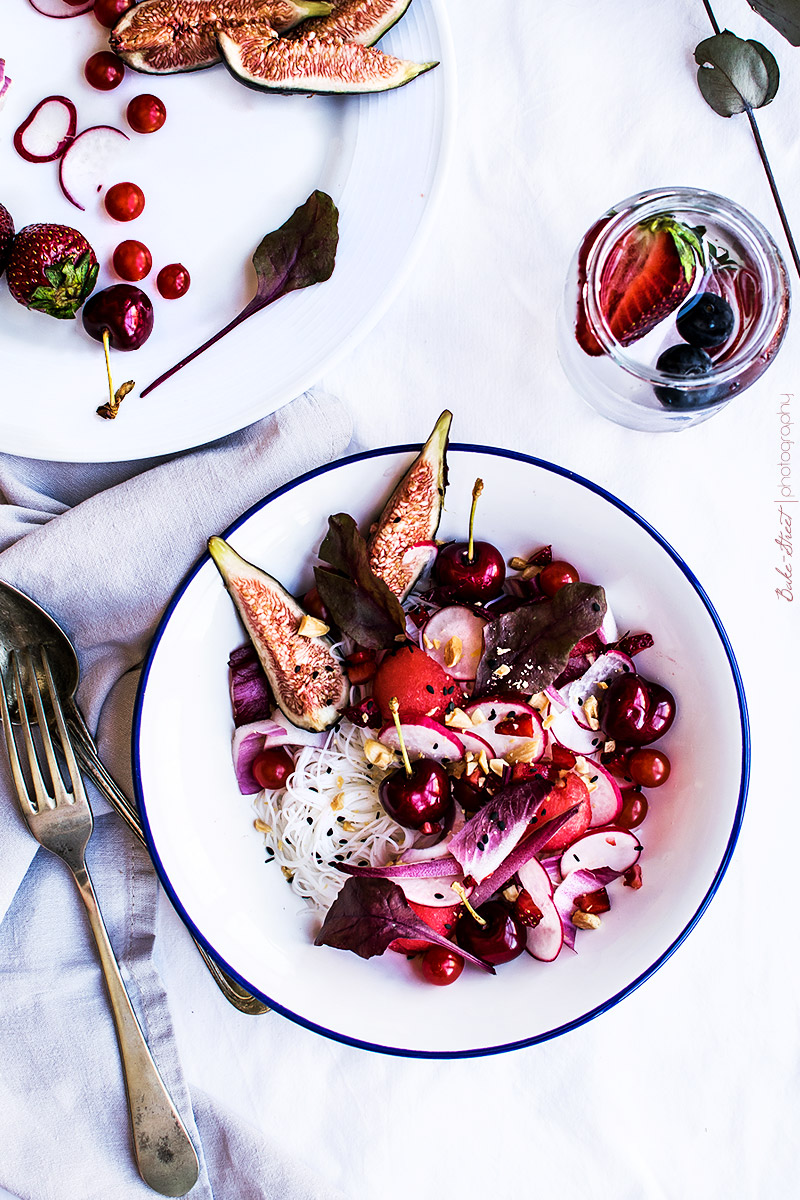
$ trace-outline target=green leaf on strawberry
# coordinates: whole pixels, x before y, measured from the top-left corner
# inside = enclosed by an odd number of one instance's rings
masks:
[[[58,264],[44,268],[44,274],[50,286],[38,285],[30,295],[27,305],[28,307],[60,319],[74,319],[76,312],[94,288],[98,273],[98,264],[89,260],[94,257],[87,252],[74,263],[68,259]]]

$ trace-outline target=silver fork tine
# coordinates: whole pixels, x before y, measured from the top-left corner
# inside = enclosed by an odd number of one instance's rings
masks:
[[[15,788],[21,805],[24,805],[23,814],[27,820],[28,810],[32,815],[35,811],[24,777],[13,731],[6,695],[6,683],[4,675],[0,669],[0,709],[10,766]]]
[[[41,812],[47,808],[54,808],[57,800],[49,795],[39,764],[26,705],[23,685],[16,654],[12,652],[10,659],[13,672],[14,691],[18,709],[25,748],[36,799],[36,811]],[[35,675],[32,671],[34,683],[34,696],[38,699],[38,688],[35,684]],[[30,655],[26,652],[29,670],[31,668]],[[45,739],[45,751],[49,740],[49,733]],[[49,755],[53,754],[51,742]],[[50,758],[48,754],[48,765],[50,766]]]
[[[48,692],[53,711],[59,738],[71,781],[73,803],[88,803],[82,776],[74,752],[72,742],[67,729],[63,711],[55,683],[46,647],[42,645],[41,650],[41,659],[44,669]],[[38,686],[33,686],[34,701],[37,711],[37,718],[42,729],[47,732],[46,749],[50,766],[55,778],[59,778],[47,720],[44,711]],[[32,673],[32,683],[36,684],[36,675]],[[65,790],[65,798],[69,800],[69,795]]]

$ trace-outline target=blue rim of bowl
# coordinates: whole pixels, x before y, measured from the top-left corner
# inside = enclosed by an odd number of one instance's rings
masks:
[[[519,461],[564,477],[598,495],[631,518],[654,539],[680,569],[700,597],[722,642],[736,689],[741,724],[742,754],[740,788],[732,829],[719,867],[701,903],[682,931],[652,965],[612,997],[573,1020],[531,1037],[505,1044],[449,1051],[419,1050],[386,1046],[350,1037],[312,1022],[258,990],[215,950],[189,916],[173,888],[157,850],[150,827],[140,774],[140,732],[142,712],[150,671],[162,637],[180,600],[200,570],[210,559],[208,552],[194,565],[176,591],[156,631],[144,664],[135,703],[132,737],[132,768],[135,799],[140,811],[148,848],[160,880],[179,916],[195,938],[231,977],[279,1014],[320,1035],[357,1048],[395,1056],[425,1059],[450,1059],[480,1057],[520,1049],[551,1040],[585,1024],[615,1006],[645,982],[672,956],[701,918],[720,885],[734,851],[744,815],[750,772],[750,733],[745,694],[739,668],[722,622],[696,576],[672,547],[645,519],[602,487],[566,468],[520,452],[465,443],[452,443],[447,452],[484,454]],[[278,498],[317,477],[359,461],[402,453],[419,453],[420,444],[405,444],[357,453],[308,472],[262,498],[231,524],[223,536],[228,538],[251,517]]]

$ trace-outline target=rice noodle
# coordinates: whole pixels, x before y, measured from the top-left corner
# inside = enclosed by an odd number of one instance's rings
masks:
[[[414,835],[391,819],[380,804],[378,789],[388,771],[369,764],[364,756],[364,743],[372,734],[343,718],[332,730],[324,748],[302,747],[297,751],[295,769],[283,789],[261,791],[254,801],[257,815],[271,830],[265,834],[266,844],[296,893],[321,911],[328,908],[347,879],[336,867],[336,861],[351,861],[363,865],[382,865],[408,847]]]

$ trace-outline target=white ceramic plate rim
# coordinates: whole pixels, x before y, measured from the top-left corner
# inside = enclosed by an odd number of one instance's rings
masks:
[[[695,590],[709,617],[724,650],[736,695],[741,729],[741,767],[739,791],[728,841],[709,887],[688,922],[650,966],[604,1002],[568,1022],[526,1038],[502,1044],[442,1051],[388,1046],[359,1039],[322,1026],[290,1010],[256,988],[217,952],[190,917],[174,889],[153,837],[142,782],[140,761],[142,713],[150,672],[165,631],[188,588],[210,557],[204,555],[179,587],[156,632],[142,672],[134,714],[132,752],[134,788],[153,862],[165,889],[179,915],[196,938],[232,977],[280,1014],[317,1033],[343,1043],[386,1054],[417,1058],[468,1058],[500,1053],[544,1042],[586,1024],[630,995],[669,959],[699,921],[718,888],[728,866],[737,841],[745,809],[750,769],[750,737],[745,693],[736,659],[720,618],[693,572],[665,539],[634,510],[600,486],[578,474],[541,459],[518,452],[477,445],[454,443],[449,446],[448,453],[484,454],[525,463],[563,477],[598,495],[630,518],[664,550]],[[314,478],[361,461],[395,454],[419,452],[418,445],[403,445],[362,452],[307,473],[258,502],[229,527],[224,536],[228,538],[270,503]]]
[[[138,387],[127,403],[147,406],[147,418],[126,424],[124,410],[114,423],[98,419],[91,404],[77,421],[58,419],[58,413],[44,421],[33,402],[26,407],[32,419],[0,424],[0,440],[6,452],[48,461],[119,462],[177,453],[227,436],[274,412],[314,385],[362,341],[386,312],[409,277],[432,224],[451,156],[456,106],[455,57],[444,0],[425,0],[425,7],[414,10],[387,35],[380,48],[392,53],[392,37],[403,43],[415,17],[434,34],[435,44],[410,51],[440,59],[436,69],[398,91],[428,95],[428,101],[415,101],[414,137],[409,140],[410,155],[403,152],[400,106],[388,103],[391,93],[340,98],[354,103],[355,125],[339,156],[348,166],[332,172],[338,178],[329,188],[340,211],[340,233],[347,222],[370,229],[370,246],[396,244],[390,263],[373,251],[359,263],[363,288],[350,280],[337,291],[323,285],[296,292],[281,302],[293,308],[291,322],[284,307],[280,322],[286,320],[293,335],[281,342],[280,380],[264,388],[264,369],[257,353],[264,328],[254,319],[239,330],[245,356],[252,361],[230,386],[231,348],[222,342],[203,355],[196,375],[192,366],[141,402],[138,391],[192,348],[160,355],[158,370],[142,379],[136,371]],[[400,232],[394,218],[393,193],[402,184],[407,198],[419,196],[419,207]],[[339,241],[339,263],[347,251]],[[25,64],[17,62],[15,74],[20,76]],[[243,280],[250,264],[242,261]],[[324,332],[335,324],[336,335]],[[287,364],[294,353],[296,368]],[[225,403],[218,399],[222,387]]]

